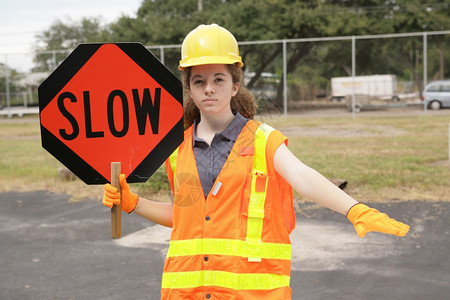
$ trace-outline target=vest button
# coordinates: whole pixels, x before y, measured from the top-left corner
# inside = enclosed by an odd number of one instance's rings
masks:
[[[204,261],[208,261],[209,259],[208,255],[207,257],[206,255],[204,258]]]
[[[210,294],[206,294],[206,298],[209,299],[211,298],[211,295]]]
[[[209,221],[210,220],[210,216],[206,216],[205,219],[207,221]]]

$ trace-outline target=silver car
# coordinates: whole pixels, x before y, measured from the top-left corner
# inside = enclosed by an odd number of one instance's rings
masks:
[[[428,84],[423,92],[422,96],[422,100],[426,102],[426,106],[434,110],[437,110],[441,108],[450,107],[450,80],[443,80],[441,81],[435,81]]]

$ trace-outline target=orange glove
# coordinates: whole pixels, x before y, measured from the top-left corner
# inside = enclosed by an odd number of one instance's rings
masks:
[[[373,231],[380,232],[388,234],[393,234],[399,236],[405,236],[409,230],[409,226],[393,219],[388,216],[388,215],[381,213],[377,210],[360,203],[359,203],[350,208],[347,214],[347,218],[352,222],[359,237],[363,237],[369,232]]]
[[[121,188],[122,198],[122,203],[121,201],[120,194],[117,189],[110,184],[105,184],[104,189],[104,195],[102,203],[106,206],[111,208],[115,205],[121,205],[121,209],[127,213],[131,213],[135,208],[137,204],[139,197],[138,195],[131,192],[128,183],[126,182],[126,178],[125,174],[120,174],[119,179],[120,184]]]

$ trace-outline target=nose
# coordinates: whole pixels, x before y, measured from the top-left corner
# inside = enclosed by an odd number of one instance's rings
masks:
[[[212,83],[213,82],[208,82],[210,81],[206,82],[206,84],[204,90],[205,95],[210,95],[214,93],[214,89]]]

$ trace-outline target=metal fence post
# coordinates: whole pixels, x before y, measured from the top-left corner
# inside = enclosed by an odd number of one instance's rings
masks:
[[[9,55],[5,54],[5,75],[6,93],[6,105],[8,110],[10,109],[11,103],[10,93],[9,78],[10,73],[8,65],[8,56]],[[8,113],[8,117],[11,117],[10,113],[9,115]]]
[[[355,110],[355,85],[356,67],[356,56],[355,52],[356,46],[356,41],[355,36],[352,36],[352,118],[354,118],[356,117]]]
[[[164,64],[164,47],[162,44],[160,47],[160,55],[161,63]]]
[[[283,94],[284,104],[283,102],[284,110],[284,117],[287,117],[287,44],[286,40],[283,40]]]
[[[423,35],[423,88],[424,90],[427,84],[427,32],[424,32]],[[427,112],[427,105],[425,100],[424,102],[424,114],[428,113]],[[419,92],[420,94],[420,91]]]

